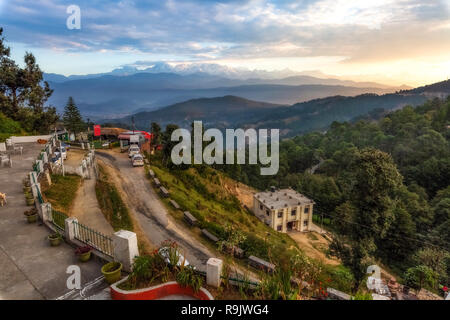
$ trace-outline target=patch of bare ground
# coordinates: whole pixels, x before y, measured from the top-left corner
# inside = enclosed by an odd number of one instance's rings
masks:
[[[291,238],[295,240],[301,250],[302,249],[309,257],[323,261],[325,264],[334,265],[338,265],[342,263],[336,258],[327,257],[326,253],[329,248],[330,243],[328,239],[324,238],[323,236],[318,233],[314,232],[305,233],[301,232],[289,232],[288,234]]]
[[[84,157],[86,156],[87,152],[86,150],[78,149],[71,148],[67,153],[67,158],[68,159],[64,160],[64,165],[74,167],[76,167],[80,165]]]
[[[221,182],[222,186],[230,193],[234,195],[239,200],[242,205],[247,207],[247,208],[251,209],[253,205],[253,196],[257,191],[249,186],[226,177],[222,177]]]

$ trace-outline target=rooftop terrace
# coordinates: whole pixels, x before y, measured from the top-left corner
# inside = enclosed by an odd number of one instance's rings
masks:
[[[314,204],[314,201],[299,193],[292,189],[280,189],[278,190],[266,191],[255,194],[255,198],[262,202],[265,206],[271,209],[279,209],[287,207],[293,207],[301,205],[305,205]]]

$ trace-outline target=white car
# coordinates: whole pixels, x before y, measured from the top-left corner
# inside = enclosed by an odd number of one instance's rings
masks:
[[[65,160],[67,159],[67,152],[65,147],[60,147],[62,148],[57,148],[55,152],[55,156],[56,154],[57,156],[61,154],[62,155],[62,159]]]
[[[134,154],[131,158],[131,160],[133,167],[138,166],[144,166],[144,160],[142,155],[140,154]]]
[[[161,247],[158,252],[164,259],[168,264],[170,263],[169,254],[169,248],[167,247]],[[177,252],[179,258],[178,261],[177,266],[182,266],[182,265],[184,261],[184,266],[188,266],[189,265],[189,261],[178,251]]]
[[[136,154],[140,154],[140,149],[138,145],[130,145],[129,149],[128,150],[128,155],[130,158],[134,155]]]

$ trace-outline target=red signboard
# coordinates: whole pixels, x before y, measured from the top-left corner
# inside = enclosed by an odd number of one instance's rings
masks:
[[[100,136],[101,134],[101,126],[99,125],[94,125],[94,136]]]

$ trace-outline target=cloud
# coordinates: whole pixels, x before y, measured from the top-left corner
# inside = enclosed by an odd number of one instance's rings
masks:
[[[151,56],[182,56],[189,60],[262,59],[305,57],[343,57],[343,63],[366,63],[418,57],[441,56],[448,60],[450,30],[449,25],[449,1],[405,0],[380,0],[376,1],[356,0],[316,0],[298,1],[278,0],[216,1],[196,0],[140,1],[122,0],[117,2],[81,0],[76,2],[81,8],[82,30],[67,30],[65,24],[67,17],[66,8],[73,0],[16,0],[5,2],[0,16],[8,41],[21,42],[31,47],[48,48],[67,52],[80,53],[126,51]]]

